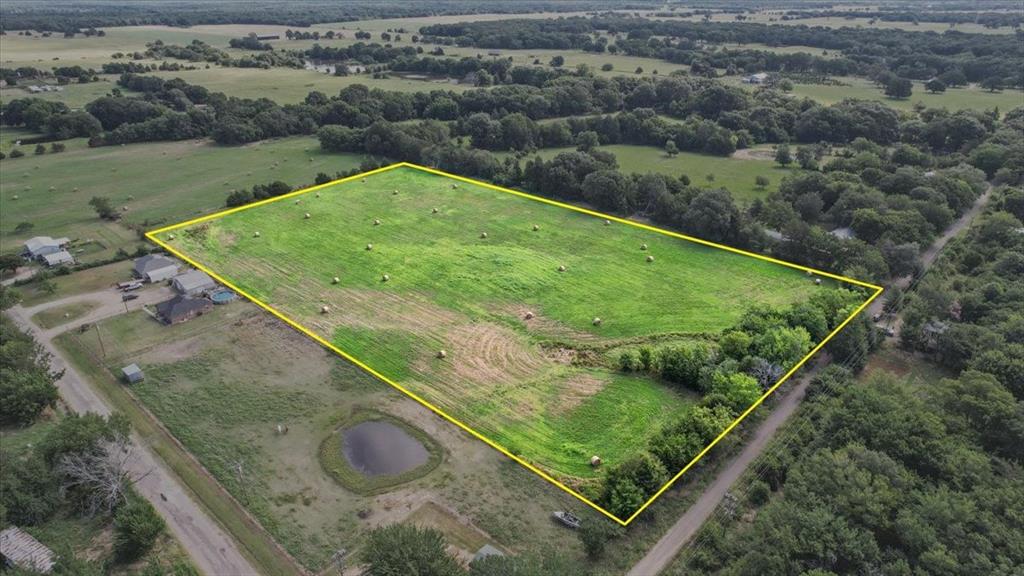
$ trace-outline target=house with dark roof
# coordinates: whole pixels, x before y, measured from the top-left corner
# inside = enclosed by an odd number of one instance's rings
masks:
[[[135,259],[133,266],[133,272],[134,276],[148,282],[159,282],[174,277],[178,272],[180,268],[180,263],[176,260],[160,254],[151,254]]]
[[[179,295],[167,301],[160,303],[156,306],[156,312],[159,319],[165,323],[171,325],[181,323],[208,312],[213,307],[213,303],[209,300],[205,298],[194,298],[183,295]]]

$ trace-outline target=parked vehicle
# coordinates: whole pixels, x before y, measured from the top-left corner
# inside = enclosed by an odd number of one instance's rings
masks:
[[[572,529],[579,529],[581,526],[581,520],[570,512],[564,511],[557,511],[553,513],[553,517],[564,525]]]
[[[122,295],[122,301],[125,302],[133,300],[138,298],[139,296],[138,294],[126,293]]]

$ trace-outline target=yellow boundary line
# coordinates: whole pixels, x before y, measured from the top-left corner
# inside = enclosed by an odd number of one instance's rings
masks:
[[[854,318],[882,293],[882,287],[842,276],[761,255],[602,213],[434,169],[405,162],[401,162],[344,178],[185,221],[146,232],[147,238],[246,298],[300,332],[382,381],[403,393],[488,445],[624,527],[631,522],[690,469],[819,351]],[[773,263],[874,290],[873,294],[853,312],[726,428],[706,447],[629,517],[623,520],[562,483],[545,472],[507,450],[422,398],[278,311],[274,308],[249,294],[207,267],[179,251],[155,236],[171,231],[317,190],[401,167],[411,168],[604,219],[617,222],[680,239]]]

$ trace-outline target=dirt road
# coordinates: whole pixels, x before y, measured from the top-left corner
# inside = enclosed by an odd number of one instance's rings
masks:
[[[131,465],[133,476],[143,478],[135,485],[139,492],[150,501],[163,517],[174,536],[179,540],[199,570],[207,575],[252,575],[257,573],[224,530],[195,503],[177,479],[136,437],[134,443],[135,458]],[[53,343],[53,336],[81,324],[123,312],[125,308],[120,299],[120,293],[112,290],[79,295],[28,308],[17,306],[7,312],[21,329],[32,333],[40,344],[52,355],[51,364],[54,371],[64,370],[64,375],[57,383],[61,396],[70,409],[79,413],[92,412],[105,415],[110,414],[110,409],[88,385],[86,380],[67,362]],[[50,330],[41,330],[30,321],[31,315],[44,309],[80,301],[97,301],[102,305],[87,316],[67,325]],[[142,302],[157,301],[167,298],[166,288],[150,288],[139,299],[128,303],[137,309]]]
[[[765,420],[759,426],[744,448],[718,475],[697,500],[676,522],[669,530],[629,572],[627,576],[654,576],[666,568],[709,518],[737,480],[760,454],[777,431],[796,410],[804,396],[809,383],[818,370],[829,364],[830,358],[823,352],[814,364],[782,398]],[[931,266],[948,242],[968,227],[983,210],[991,197],[992,187],[990,187],[975,201],[971,208],[949,227],[920,257],[925,270]],[[883,300],[879,297],[863,313],[872,316],[882,311]],[[911,278],[900,278],[894,285],[905,288],[911,284]],[[901,317],[897,314],[889,324],[898,333]]]

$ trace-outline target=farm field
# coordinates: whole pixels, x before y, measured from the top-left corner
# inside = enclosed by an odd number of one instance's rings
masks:
[[[759,198],[764,198],[777,189],[780,181],[795,169],[781,167],[769,158],[743,158],[715,156],[684,152],[670,158],[662,149],[651,146],[624,144],[615,144],[597,147],[603,151],[615,154],[620,169],[624,172],[656,172],[677,177],[684,174],[689,176],[693,185],[708,188],[722,187],[728,189],[737,202],[748,203]],[[563,152],[575,151],[575,146],[556,148],[548,148],[537,150],[536,155],[548,160]],[[755,185],[755,178],[760,175],[768,177],[769,185],[762,189]],[[511,153],[496,153],[500,159]],[[707,180],[708,174],[714,174],[714,181]]]
[[[0,240],[4,251],[13,250],[27,238],[38,235],[65,236],[88,248],[78,257],[86,261],[111,258],[119,248],[133,252],[140,242],[138,234],[128,228],[133,225],[149,228],[210,212],[222,207],[230,190],[280,180],[296,187],[311,183],[319,171],[331,174],[358,168],[363,155],[321,152],[316,137],[293,137],[238,147],[221,147],[205,141],[163,142],[89,148],[83,139],[67,141],[67,151],[36,156],[29,149],[25,157],[4,159],[0,195],[4,208],[0,214]],[[93,196],[106,196],[118,209],[127,207],[120,222],[101,221],[88,203]],[[24,133],[3,129],[0,139],[8,142]],[[14,232],[20,223],[32,224],[26,232]]]
[[[830,281],[817,288],[801,271],[625,225],[602,225],[601,219],[498,192],[407,167],[399,167],[308,193],[155,235],[160,239],[398,384],[500,445],[563,481],[578,486],[602,473],[588,462],[593,453],[612,465],[634,453],[670,417],[696,400],[647,378],[627,376],[609,367],[623,348],[652,340],[686,342],[708,339],[733,324],[746,309],[735,302],[784,305],[836,284]]]

